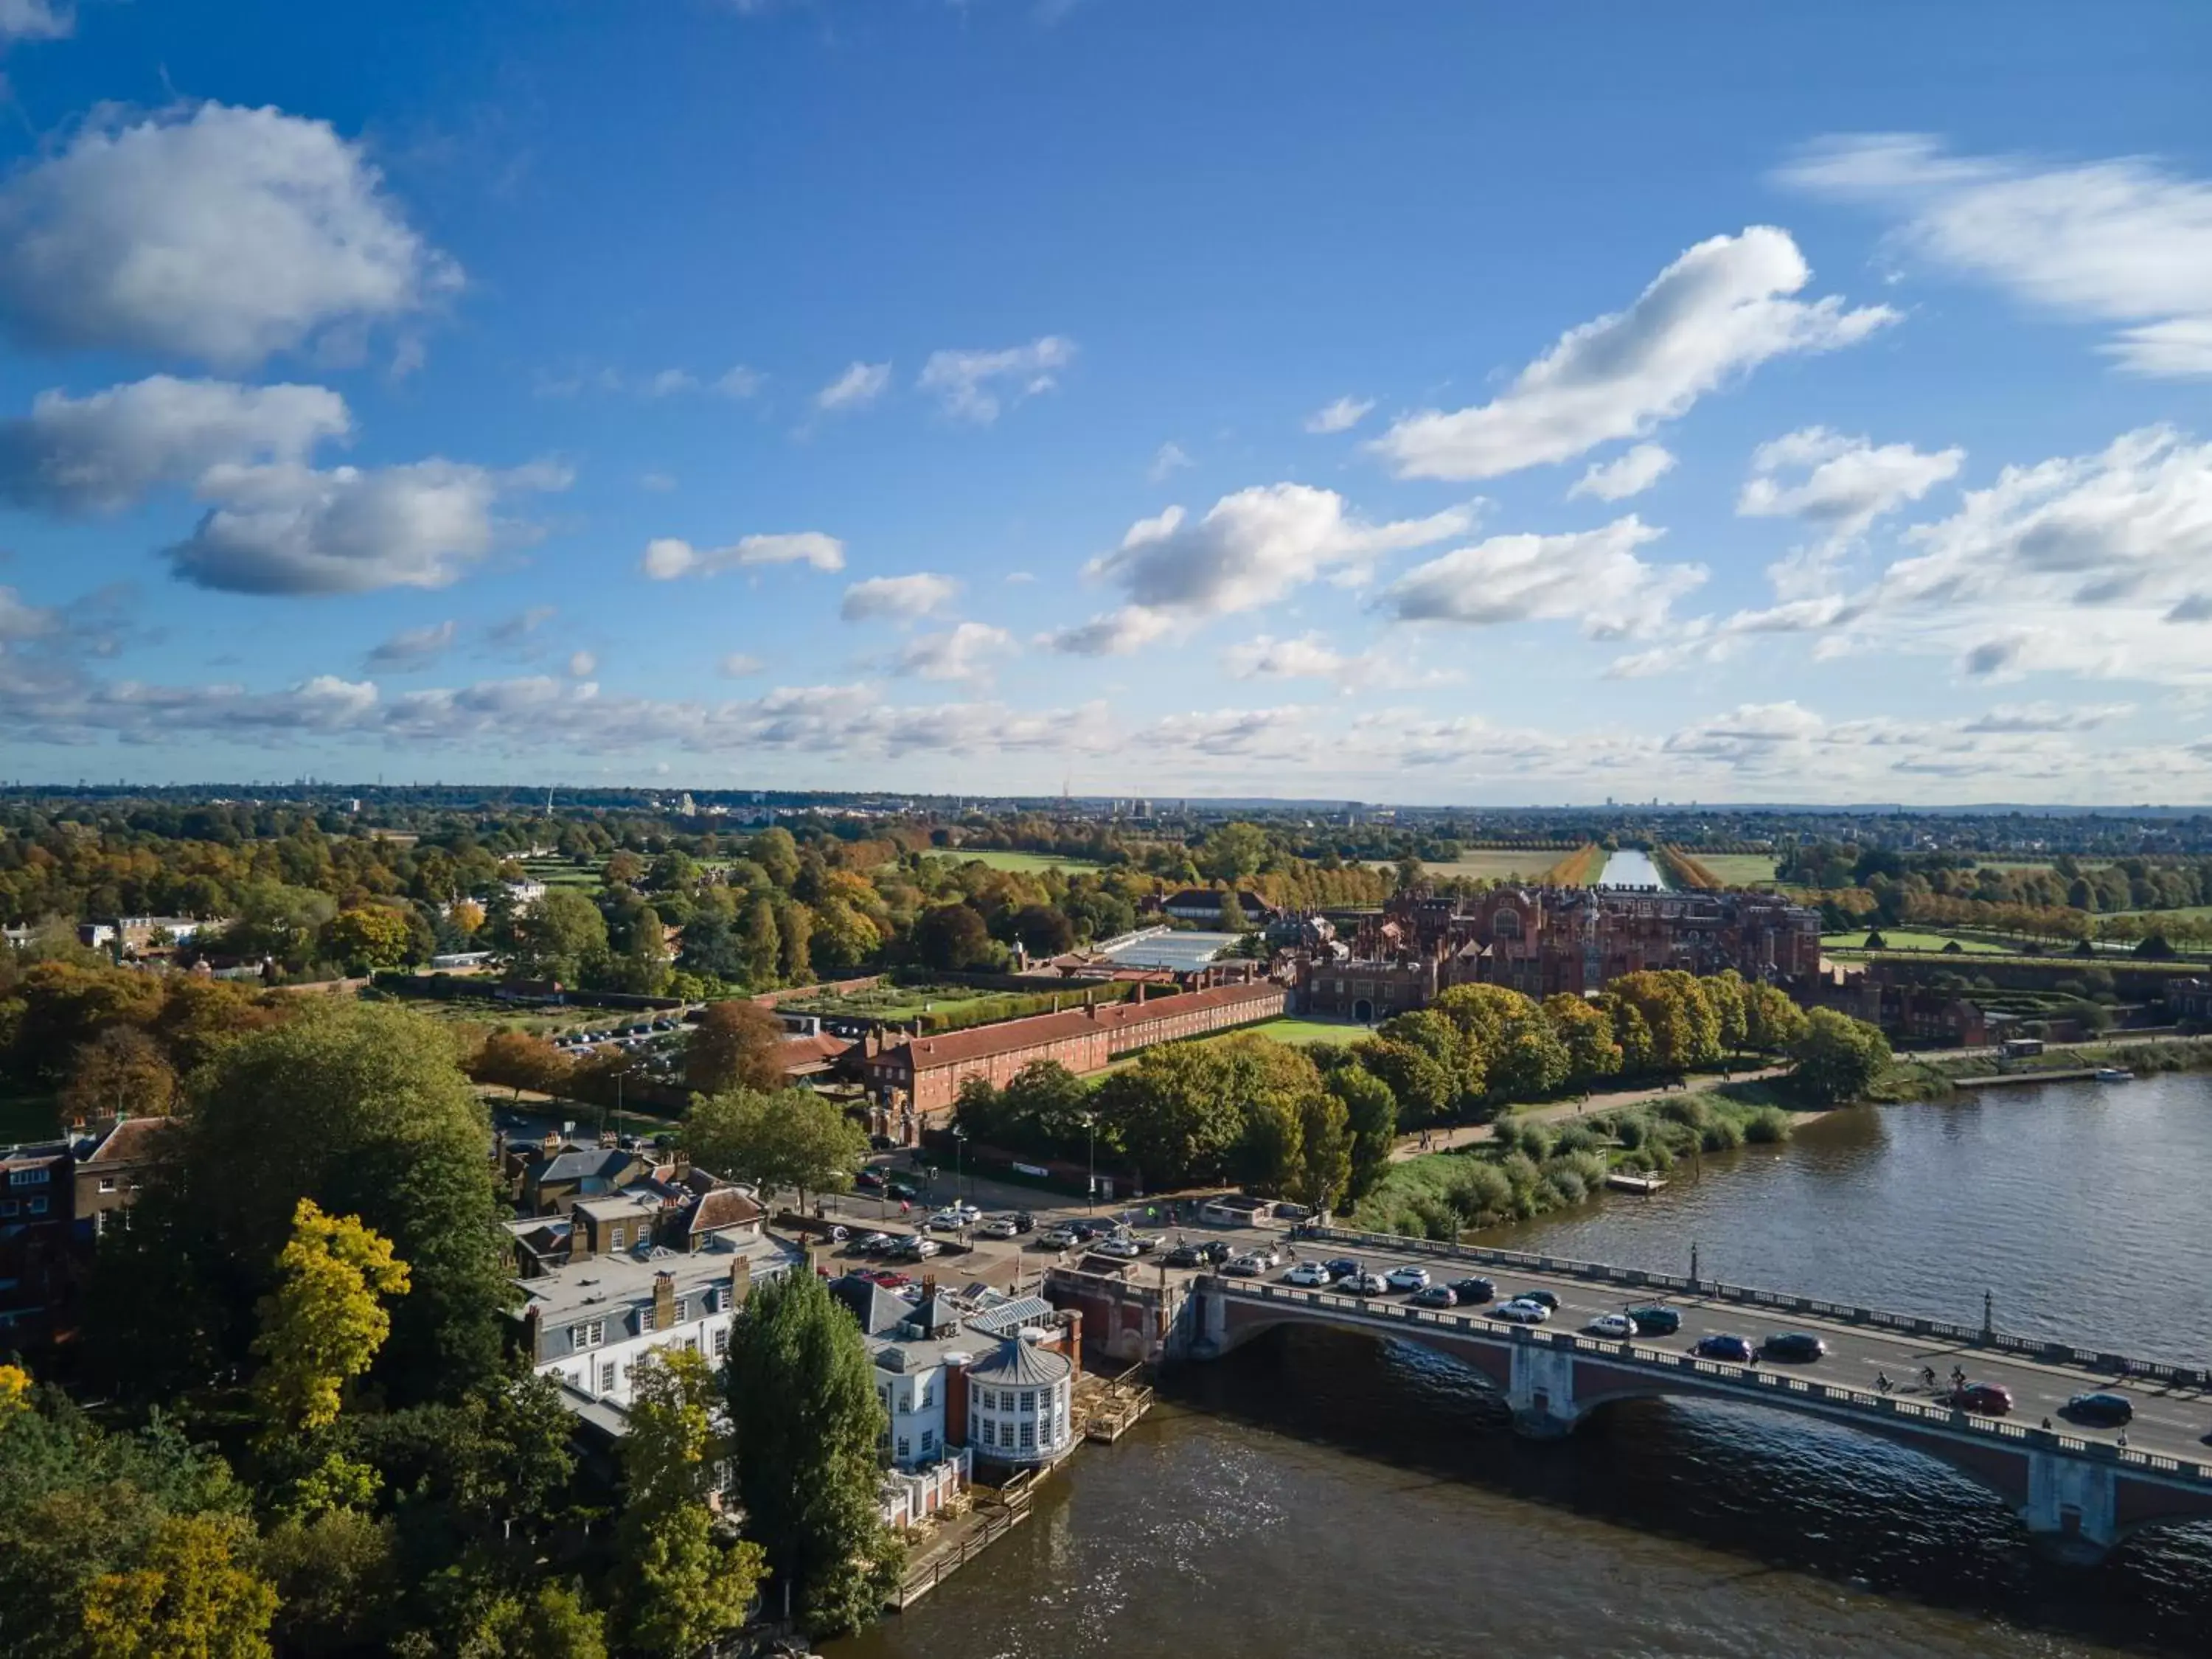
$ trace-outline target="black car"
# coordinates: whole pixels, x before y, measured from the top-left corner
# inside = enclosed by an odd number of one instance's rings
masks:
[[[887,1182],[884,1189],[887,1197],[904,1201],[911,1201],[918,1196],[918,1191],[912,1184],[902,1180],[893,1179]]]
[[[1031,1213],[1024,1212],[1017,1212],[1006,1218],[1012,1225],[1018,1235],[1024,1235],[1035,1231],[1035,1218]]]
[[[1692,1351],[1698,1358],[1746,1365],[1754,1359],[1752,1344],[1743,1337],[1731,1334],[1713,1334],[1699,1339]]]
[[[1810,1363],[1824,1358],[1827,1351],[1825,1342],[1816,1335],[1808,1333],[1798,1332],[1773,1334],[1765,1339],[1760,1348],[1761,1357],[1770,1360],[1789,1363]]]
[[[2077,1395],[2070,1398],[2061,1409],[2061,1414],[2074,1421],[2090,1426],[2105,1427],[2121,1427],[2132,1420],[2133,1405],[2125,1396],[2107,1391],[2092,1391]]]
[[[1206,1240],[1194,1247],[1205,1261],[1218,1265],[1225,1262],[1237,1254],[1232,1246],[1222,1240]]]
[[[1515,1299],[1540,1304],[1556,1313],[1561,1304],[1559,1297],[1547,1290],[1535,1289],[1519,1292]]]
[[[1634,1322],[1639,1334],[1670,1335],[1679,1332],[1682,1317],[1679,1310],[1663,1304],[1628,1309],[1628,1316]]]
[[[1182,1268],[1197,1267],[1207,1259],[1201,1246],[1188,1243],[1176,1247],[1164,1258],[1167,1266]]]
[[[1489,1303],[1495,1298],[1496,1288],[1493,1280],[1479,1276],[1457,1279],[1450,1282],[1449,1286],[1461,1305],[1478,1305]]]
[[[1364,1270],[1363,1264],[1356,1259],[1347,1258],[1334,1258],[1323,1264],[1331,1276],[1332,1281],[1360,1273]]]
[[[1094,1239],[1109,1235],[1114,1231],[1109,1224],[1087,1220],[1077,1219],[1065,1223],[1066,1230],[1080,1243],[1088,1243]]]

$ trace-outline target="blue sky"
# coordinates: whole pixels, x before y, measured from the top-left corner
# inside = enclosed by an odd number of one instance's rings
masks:
[[[1955,8],[1346,3],[1346,0],[710,0],[369,7],[0,0],[10,122],[0,199],[0,775],[36,780],[337,777],[1180,794],[1261,793],[1480,804],[1604,799],[2206,801],[2212,785],[2212,131],[2202,112],[2212,13],[2194,3]]]

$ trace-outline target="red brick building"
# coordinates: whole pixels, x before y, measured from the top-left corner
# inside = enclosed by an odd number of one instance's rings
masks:
[[[1287,989],[1279,984],[1261,982],[1071,1010],[931,1036],[918,1036],[864,1054],[864,1075],[870,1093],[905,1138],[949,1110],[963,1083],[970,1076],[982,1076],[1001,1086],[1032,1061],[1054,1060],[1078,1075],[1102,1069],[1115,1058],[1158,1044],[1201,1036],[1282,1015],[1285,1009]]]

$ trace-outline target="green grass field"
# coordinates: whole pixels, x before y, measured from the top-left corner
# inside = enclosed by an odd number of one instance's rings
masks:
[[[979,862],[994,869],[1024,873],[1036,873],[1053,869],[1073,870],[1090,870],[1100,867],[1097,860],[1069,856],[997,849],[945,849],[931,854],[959,863]]]
[[[1889,950],[1943,952],[1954,936],[1944,933],[1887,928],[1878,930]],[[1860,951],[1869,934],[1866,930],[1822,935],[1823,949],[1844,951]],[[1969,938],[1957,939],[1962,954],[2004,955],[2016,953],[2004,945]]]
[[[1324,1021],[1285,1017],[1260,1023],[1223,1036],[1255,1034],[1279,1042],[1297,1046],[1317,1042],[1348,1043],[1372,1034],[1370,1028],[1350,1022]]]
[[[589,893],[599,891],[603,884],[599,872],[595,869],[579,866],[564,860],[537,860],[523,861],[523,868],[529,878],[552,886],[574,887]]]
[[[1772,855],[1754,854],[1700,854],[1692,848],[1686,851],[1723,881],[1732,886],[1749,886],[1774,880],[1777,860]]]
[[[1423,867],[1431,878],[1504,880],[1516,878],[1531,882],[1566,855],[1569,849],[1468,849],[1449,862],[1425,862]],[[1390,860],[1369,860],[1371,867],[1385,870],[1395,868]]]

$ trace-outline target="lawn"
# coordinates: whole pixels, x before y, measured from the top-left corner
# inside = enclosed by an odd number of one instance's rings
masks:
[[[1223,1036],[1254,1034],[1296,1047],[1317,1042],[1347,1043],[1372,1034],[1370,1028],[1346,1021],[1322,1021],[1286,1017],[1265,1021]]]
[[[924,1012],[1007,994],[979,988],[952,986],[899,986],[884,984],[856,992],[786,999],[778,1005],[783,1012],[820,1016],[865,1018],[902,1022]],[[1071,1005],[1076,1000],[1075,994],[1070,994]]]
[[[1777,861],[1772,854],[1703,854],[1692,848],[1684,849],[1729,886],[1750,886],[1774,880]]]
[[[1446,862],[1424,862],[1423,868],[1431,878],[1534,881],[1573,849],[1465,849],[1457,859]],[[1369,860],[1371,867],[1386,870],[1395,868],[1392,860]]]
[[[1879,930],[1887,949],[1942,953],[1954,936],[1942,933],[1887,928]],[[1863,930],[1822,935],[1823,949],[1850,951],[1862,950],[1870,931]],[[2017,947],[1962,936],[1956,940],[1964,954],[2001,955],[2018,954]]]
[[[596,893],[603,884],[600,872],[595,868],[577,866],[565,860],[534,860],[522,861],[526,877],[551,886],[574,887],[589,893]]]
[[[930,856],[947,858],[959,863],[979,862],[994,869],[1024,873],[1036,873],[1053,869],[1071,870],[1090,870],[1100,867],[1097,860],[1072,856],[1003,850],[961,848],[939,850]]]

